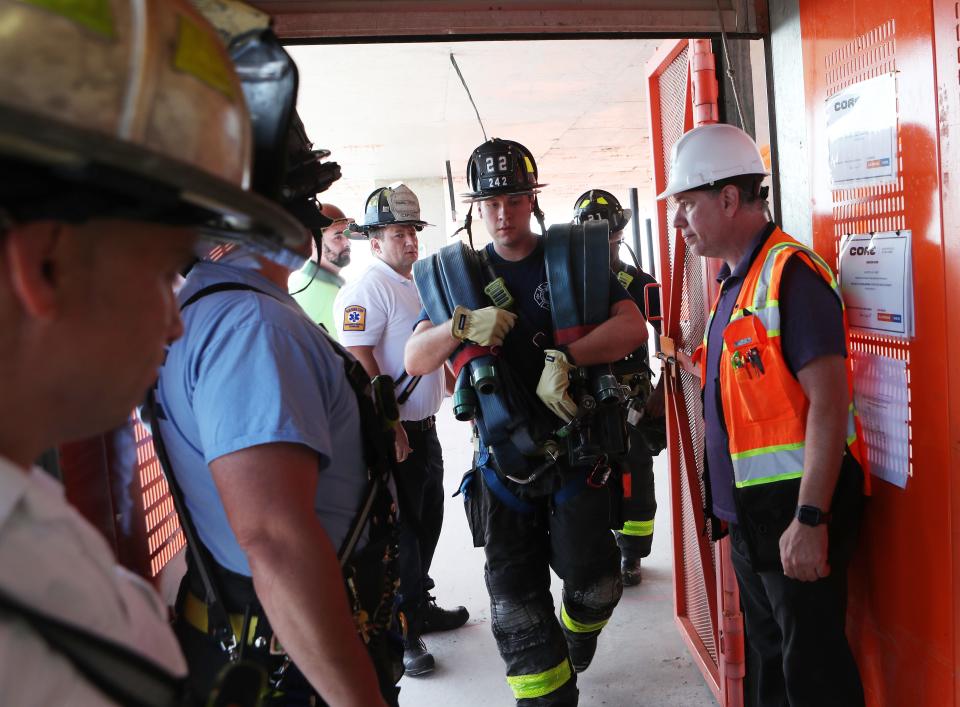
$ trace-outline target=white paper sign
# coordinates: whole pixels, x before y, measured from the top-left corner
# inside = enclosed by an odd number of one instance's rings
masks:
[[[828,98],[825,105],[830,173],[834,189],[897,182],[898,172],[897,131],[897,100],[895,75],[891,73],[857,83]]]
[[[853,352],[854,381],[854,397],[867,447],[871,474],[902,488],[906,486],[909,469],[908,397],[906,362],[863,352]]]
[[[841,244],[839,279],[850,326],[869,333],[906,338],[914,336],[914,311],[912,265],[912,233],[908,230],[870,234],[851,234]]]

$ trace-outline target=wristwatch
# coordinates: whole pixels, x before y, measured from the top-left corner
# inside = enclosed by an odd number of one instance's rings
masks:
[[[796,511],[796,518],[802,523],[811,526],[816,526],[827,523],[831,520],[832,513],[823,511],[819,508],[811,505],[800,505]]]

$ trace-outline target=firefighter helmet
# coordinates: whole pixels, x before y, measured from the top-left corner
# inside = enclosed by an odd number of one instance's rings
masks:
[[[432,225],[420,219],[420,207],[418,198],[410,188],[400,182],[392,185],[375,189],[368,197],[366,202],[364,224],[350,224],[348,236],[355,239],[366,239],[371,229],[393,225],[412,225],[419,231],[425,226]]]
[[[238,77],[214,29],[184,0],[117,0],[93,3],[30,3],[0,0],[0,26],[18,28],[0,44],[0,160],[4,170],[16,171],[24,179],[6,180],[0,188],[0,205],[16,219],[48,217],[82,220],[118,211],[121,204],[129,217],[196,225],[216,242],[237,242],[294,268],[302,261],[308,234],[290,214],[249,190],[252,147],[250,122]],[[56,197],[69,193],[72,187],[86,188],[103,196],[86,207],[75,198],[63,216]],[[141,36],[141,26],[148,27],[149,37]]]
[[[712,185],[719,181],[739,176],[755,175],[759,178],[769,174],[765,166],[758,146],[748,134],[733,125],[718,123],[698,127],[684,134],[673,146],[671,154],[669,180],[666,188],[656,199],[662,199],[684,192]]]
[[[610,234],[623,230],[632,216],[632,210],[622,208],[620,203],[614,195],[604,190],[594,189],[583,194],[576,200],[572,223],[578,225],[590,220],[606,220],[609,225]]]
[[[496,138],[492,138],[476,148],[469,159],[466,172],[467,182],[471,192],[464,194],[468,201],[478,201],[496,196],[510,194],[534,194],[547,185],[538,183],[538,173],[535,160],[531,152],[518,142]]]

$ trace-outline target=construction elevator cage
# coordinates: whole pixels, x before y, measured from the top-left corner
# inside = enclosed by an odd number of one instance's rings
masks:
[[[793,84],[775,63],[772,76],[779,89],[803,94],[803,114],[778,115],[779,119],[804,122],[800,181],[791,173],[778,175],[812,216],[812,229],[792,232],[835,265],[840,239],[848,233],[907,228],[914,234],[916,337],[907,341],[856,335],[852,351],[875,353],[906,364],[909,383],[910,476],[904,490],[877,480],[867,509],[858,555],[851,569],[848,633],[859,663],[870,706],[960,705],[960,680],[956,679],[960,634],[960,483],[955,472],[960,461],[960,378],[953,365],[960,351],[960,319],[951,306],[960,292],[960,204],[957,168],[960,158],[960,3],[950,0],[893,1],[771,0],[764,2],[721,2],[725,27],[746,35],[768,34],[767,15],[798,26],[795,58],[800,70]],[[679,2],[676,11],[657,9],[667,3],[599,1],[586,9],[577,1],[480,3],[372,1],[316,3],[303,0],[263,0],[262,7],[277,14],[280,32],[304,41],[495,36],[604,36],[651,31],[661,36],[717,35],[715,3]],[[698,388],[682,373],[671,384],[670,419],[677,620],[693,656],[722,705],[739,705],[743,647],[735,591],[724,546],[705,542],[699,500],[703,436]],[[155,574],[183,544],[145,431],[133,421],[126,431],[62,447],[60,461],[69,496],[113,542],[121,560],[146,575]],[[837,90],[880,73],[894,73],[897,87],[899,181],[889,187],[834,190],[829,180],[824,101]],[[667,226],[672,214],[664,204],[659,214],[664,304],[667,332],[688,352],[702,335],[712,282],[710,266],[684,252]],[[652,155],[665,181],[670,146],[699,116],[689,89],[690,44],[686,41],[666,47],[650,70],[651,134],[660,136]],[[123,527],[118,478],[141,505],[139,525]]]

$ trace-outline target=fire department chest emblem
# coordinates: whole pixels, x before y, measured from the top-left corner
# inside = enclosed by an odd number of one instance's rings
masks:
[[[534,294],[534,298],[537,305],[546,310],[550,310],[551,307],[549,290],[547,282],[542,282],[537,288]]]

